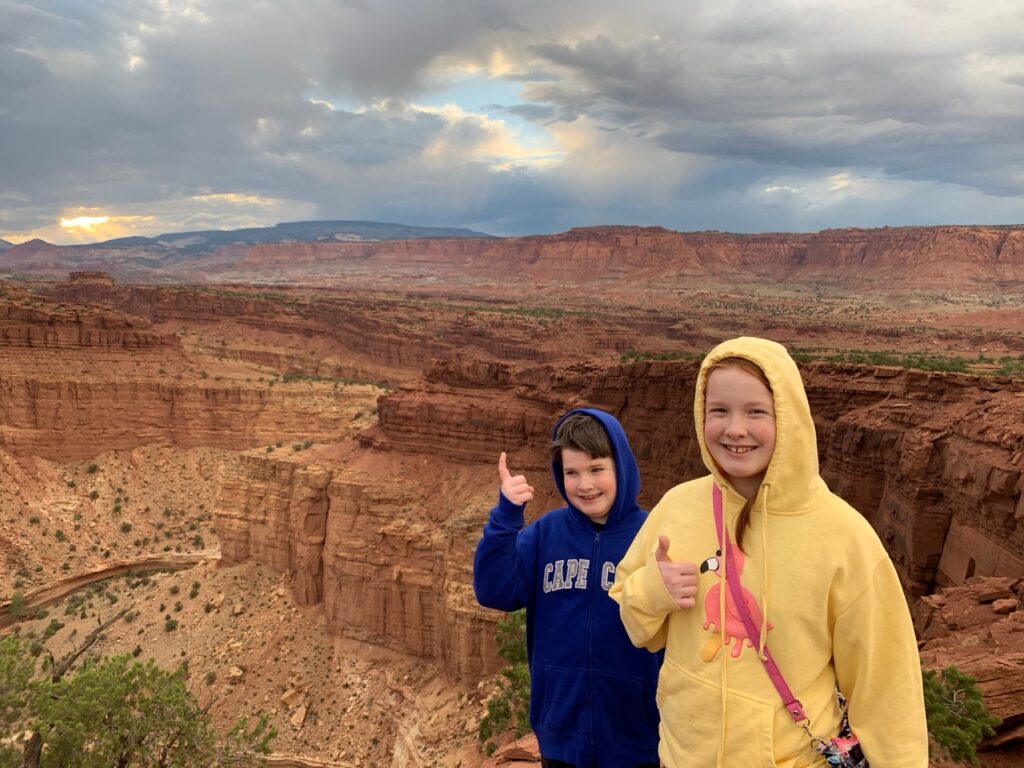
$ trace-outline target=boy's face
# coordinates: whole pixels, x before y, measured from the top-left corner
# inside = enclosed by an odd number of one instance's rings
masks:
[[[599,523],[605,523],[615,501],[617,486],[614,460],[610,457],[600,458],[592,458],[585,452],[570,448],[562,448],[561,453],[561,462],[565,489],[569,502],[593,521]]]

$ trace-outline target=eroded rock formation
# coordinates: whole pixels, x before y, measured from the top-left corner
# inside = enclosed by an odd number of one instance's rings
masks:
[[[393,263],[406,272],[426,264],[484,278],[500,273],[519,275],[533,282],[567,284],[666,281],[674,283],[698,277],[707,279],[736,278],[882,287],[896,275],[906,288],[940,288],[977,283],[1019,284],[1024,266],[1024,230],[992,227],[946,227],[827,230],[819,233],[739,235],[714,232],[679,233],[656,227],[592,227],[550,236],[476,240],[472,239],[309,244],[302,247],[297,265],[290,245],[256,245],[240,262],[223,266],[226,271],[281,269],[286,262],[322,275]]]
[[[109,349],[130,350],[151,350],[163,347],[174,348],[179,346],[179,340],[172,335],[157,333],[144,321],[118,313],[85,307],[72,307],[64,304],[41,306],[0,302],[0,354],[7,348],[58,349],[86,349],[98,351]]]
[[[6,376],[0,379],[0,447],[13,453],[66,460],[95,456],[99,445],[105,450],[127,450],[149,444],[175,445],[183,448],[205,446],[242,450],[260,444],[268,444],[285,440],[331,441],[348,425],[348,419],[336,405],[308,397],[304,392],[281,387],[225,385],[206,385],[145,382],[104,382],[54,381]]]
[[[1003,721],[996,737],[987,742],[994,746],[1024,737],[1024,580],[1017,578],[972,577],[963,585],[944,589],[919,601],[915,609],[915,625],[922,642],[922,659],[926,667],[937,670],[952,666],[976,678],[989,711]]]

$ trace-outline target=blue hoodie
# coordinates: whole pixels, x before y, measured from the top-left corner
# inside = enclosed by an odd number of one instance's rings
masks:
[[[599,531],[587,516],[570,505],[548,512],[524,528],[524,505],[515,505],[499,493],[499,503],[491,512],[474,558],[474,590],[481,605],[507,612],[527,607],[527,648],[531,677],[530,721],[544,757],[586,768],[626,768],[658,761],[658,714],[654,696],[662,656],[632,646],[620,619],[618,606],[606,593],[614,581],[615,570],[648,514],[635,503],[640,487],[639,469],[621,424],[611,415],[595,409],[577,409],[564,414],[585,413],[600,421],[611,441],[616,477],[616,496],[605,525]],[[551,463],[556,486],[568,504],[560,467]]]

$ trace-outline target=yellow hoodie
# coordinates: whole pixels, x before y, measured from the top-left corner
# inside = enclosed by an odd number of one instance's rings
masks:
[[[620,565],[610,595],[619,603],[625,628],[634,645],[666,650],[656,695],[661,715],[659,755],[667,768],[825,766],[825,760],[813,750],[807,733],[792,721],[736,614],[729,615],[732,599],[725,581],[712,509],[712,484],[717,483],[723,492],[726,527],[734,546],[735,521],[745,501],[717,468],[704,441],[704,395],[709,366],[727,357],[746,357],[764,370],[773,391],[776,420],[776,447],[755,501],[742,553],[736,554],[744,594],[754,599],[753,621],[768,628],[767,645],[791,690],[802,703],[814,735],[827,740],[837,734],[841,717],[834,690],[837,683],[849,702],[849,721],[872,768],[927,768],[928,745],[919,656],[907,605],[897,574],[874,530],[858,512],[829,490],[819,475],[815,430],[798,368],[781,345],[758,338],[738,338],[719,345],[703,360],[693,409],[704,463],[713,474],[672,488],[652,511]],[[670,539],[669,558],[703,564],[695,609],[677,609],[662,579],[654,555],[661,533]]]

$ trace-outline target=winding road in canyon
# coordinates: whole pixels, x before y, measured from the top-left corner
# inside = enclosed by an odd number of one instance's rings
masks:
[[[131,572],[162,570],[180,570],[190,568],[204,562],[219,561],[221,556],[220,549],[209,549],[190,553],[162,553],[137,557],[106,564],[94,570],[72,576],[34,590],[24,595],[24,605],[27,612],[58,602],[76,591],[93,583]],[[0,602],[0,632],[17,623],[18,618],[13,616],[10,611],[11,601]]]

